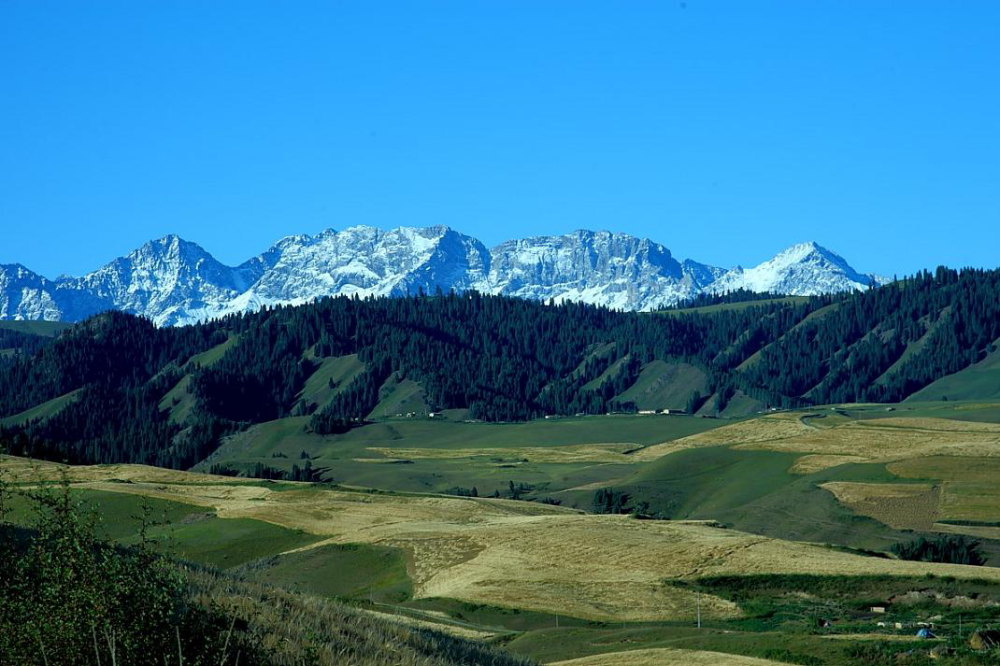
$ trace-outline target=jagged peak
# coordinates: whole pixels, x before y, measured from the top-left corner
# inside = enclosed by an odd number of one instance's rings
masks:
[[[813,255],[818,256],[843,263],[843,257],[813,241],[809,241],[789,246],[777,254],[771,261],[780,259],[791,261],[801,261]]]
[[[159,238],[148,241],[138,248],[129,253],[125,258],[132,260],[145,257],[149,255],[185,257],[193,256],[199,258],[209,258],[215,261],[210,253],[198,244],[184,239],[176,234],[168,234]]]
[[[837,254],[812,241],[791,245],[757,267],[728,271],[688,259],[680,263],[665,246],[650,239],[618,231],[579,229],[560,235],[544,235],[509,240],[488,251],[480,241],[443,224],[422,227],[400,226],[389,229],[360,225],[283,237],[262,253],[233,268],[221,264],[203,248],[172,233],[155,239],[81,278],[64,278],[52,286],[60,290],[54,316],[77,318],[111,307],[145,315],[162,325],[188,322],[271,304],[304,302],[320,296],[343,294],[397,295],[430,284],[536,298],[581,300],[619,309],[643,310],[668,305],[701,292],[740,287],[792,293],[816,293],[854,288],[873,283],[872,277],[858,274]],[[16,264],[0,267],[8,285],[50,289],[23,266]],[[11,302],[23,298],[6,286]],[[44,313],[39,305],[30,312]]]

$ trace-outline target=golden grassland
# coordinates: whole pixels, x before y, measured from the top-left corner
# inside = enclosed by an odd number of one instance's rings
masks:
[[[136,464],[120,464],[75,466],[40,460],[22,458],[13,456],[0,455],[0,466],[6,474],[9,481],[42,482],[60,481],[64,476],[72,483],[83,483],[92,481],[111,482],[123,482],[142,481],[148,483],[205,483],[248,484],[259,483],[259,479],[233,477],[205,474],[193,474],[183,471]]]
[[[833,494],[837,500],[858,514],[873,518],[893,528],[900,529],[931,530],[938,517],[941,498],[941,487],[929,484],[891,484],[836,482],[828,482],[820,486]]]
[[[822,417],[796,412],[782,412],[725,426],[662,444],[647,447],[631,455],[636,460],[653,460],[677,451],[696,447],[727,446],[740,450],[764,450],[805,454],[803,459],[797,463],[797,471],[802,473],[848,462],[892,463],[909,459],[942,456],[969,458],[995,458],[1000,463],[1000,424],[972,422],[937,418],[886,418],[855,420],[834,414]]]
[[[1000,528],[987,526],[949,525],[937,521],[950,520],[989,522],[1000,522],[1000,485],[995,480],[1000,477],[1000,458],[985,457],[931,456],[897,461],[887,465],[887,471],[903,479],[934,479],[935,484],[919,483],[893,484],[831,482],[821,486],[834,494],[840,502],[857,513],[876,519],[894,528],[942,531],[984,538],[1000,538]]]
[[[627,516],[589,515],[561,507],[509,500],[422,495],[401,495],[319,488],[289,482],[252,484],[191,473],[125,465],[73,469],[70,476],[79,487],[173,500],[213,509],[220,517],[256,519],[324,537],[313,546],[329,543],[366,543],[401,548],[407,555],[416,598],[446,597],[476,603],[569,615],[591,620],[646,621],[692,618],[696,607],[695,593],[674,583],[704,576],[782,573],[862,575],[943,575],[1000,580],[1000,569],[867,558],[814,545],[767,538],[696,522],[637,520]],[[701,605],[704,617],[725,618],[740,614],[732,602],[702,594]],[[7,457],[3,466],[24,472],[32,467]],[[38,467],[40,476],[52,476],[52,466]],[[127,477],[129,484],[113,481]]]
[[[564,661],[550,662],[549,666],[779,666],[782,662],[717,652],[668,648],[651,648],[629,651],[608,653]]]
[[[847,455],[834,455],[812,454],[798,457],[788,471],[795,474],[811,474],[829,468],[851,463],[859,463],[867,461],[862,456]]]

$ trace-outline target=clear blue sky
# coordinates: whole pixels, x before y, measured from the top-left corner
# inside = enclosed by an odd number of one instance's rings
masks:
[[[81,274],[160,235],[178,233],[232,264],[254,255],[281,236],[363,224],[384,227],[446,224],[493,244],[509,238],[590,228],[621,231],[661,241],[677,255],[724,266],[757,264],[788,244],[812,239],[838,251],[860,270],[903,274],[926,266],[1000,266],[1000,1],[667,1],[321,2],[81,1],[5,0],[0,7],[0,263],[20,262],[45,275]]]

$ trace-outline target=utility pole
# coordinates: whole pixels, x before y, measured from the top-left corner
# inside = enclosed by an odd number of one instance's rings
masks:
[[[702,625],[701,620],[701,610],[700,595],[700,591],[696,592],[697,604],[697,628],[700,629]]]

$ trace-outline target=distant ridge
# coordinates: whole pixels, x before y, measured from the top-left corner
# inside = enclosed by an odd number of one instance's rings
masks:
[[[367,226],[354,226],[340,231],[326,230],[314,236],[298,235],[281,239],[264,252],[235,267],[226,266],[198,245],[171,234],[154,240],[84,276],[47,279],[18,264],[0,265],[0,319],[78,321],[98,312],[113,309],[146,316],[159,325],[187,324],[271,305],[305,303],[324,296],[348,294],[398,296],[423,292],[472,290],[539,300],[578,301],[628,311],[646,311],[670,306],[703,293],[723,293],[740,289],[796,295],[812,295],[864,289],[885,281],[877,276],[858,273],[840,256],[812,242],[792,246],[756,267],[727,270],[688,259],[679,262],[663,244],[621,233],[581,230],[558,236],[541,236],[507,241],[489,250],[478,240],[442,225],[423,228],[401,227],[387,231]]]

